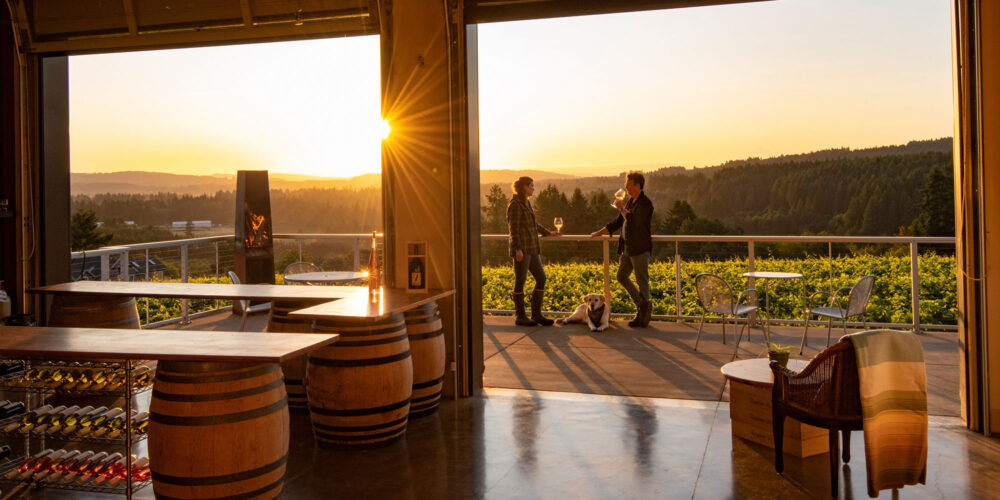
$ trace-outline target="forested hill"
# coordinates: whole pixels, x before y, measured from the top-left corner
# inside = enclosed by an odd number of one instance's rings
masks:
[[[658,207],[667,208],[677,200],[687,201],[699,216],[716,218],[749,234],[796,234],[824,232],[841,235],[893,235],[912,223],[919,213],[927,190],[950,196],[952,191],[952,153],[926,152],[900,155],[748,164],[717,169],[711,174],[651,174],[647,181],[647,193]]]
[[[666,217],[676,201],[686,201],[698,217],[718,220],[735,232],[747,234],[787,234],[822,233],[842,235],[892,235],[908,231],[923,209],[932,211],[923,215],[937,221],[935,230],[923,234],[940,234],[947,222],[953,219],[951,138],[923,141],[913,141],[905,145],[856,150],[838,149],[766,159],[746,159],[702,169],[665,168],[646,173],[646,192],[654,202],[659,217]],[[546,180],[535,188],[540,190],[550,186],[569,197],[578,189],[589,198],[602,191],[608,196],[624,183],[624,173],[612,177]],[[490,193],[490,186],[483,186],[483,194]]]
[[[951,138],[913,142],[906,145],[856,150],[832,150],[764,159],[745,159],[703,169],[664,168],[646,173],[646,191],[656,205],[654,231],[663,234],[788,234],[823,233],[839,235],[953,234],[954,217]],[[374,187],[329,188],[320,185],[310,189],[272,189],[271,198],[275,232],[349,233],[370,231],[381,227],[381,191]],[[215,224],[231,225],[234,218],[234,191],[223,189],[212,194],[73,194],[71,210],[92,210],[109,230],[131,220],[138,226],[165,226],[174,221],[210,220]],[[535,209],[540,221],[551,223],[553,216],[564,217],[568,234],[588,234],[615,215],[609,204],[610,194],[623,184],[625,173],[604,177],[542,179],[543,172],[530,172],[536,175]],[[483,233],[505,233],[504,213],[510,196],[509,179],[501,183],[483,184]],[[114,244],[131,243],[123,234]],[[509,171],[510,180],[525,172]]]

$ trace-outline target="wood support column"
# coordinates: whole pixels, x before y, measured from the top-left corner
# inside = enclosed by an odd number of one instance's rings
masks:
[[[970,429],[990,435],[1000,432],[1000,274],[1000,131],[1000,4],[979,0],[956,0],[954,4],[954,87],[956,119],[955,128],[956,230],[958,270],[958,300],[959,314],[962,415]]]
[[[447,347],[444,394],[451,397],[469,395],[481,379],[481,369],[470,368],[469,343],[476,338],[481,343],[481,305],[479,301],[478,167],[470,168],[469,153],[466,29],[461,18],[463,8],[460,2],[413,0],[382,0],[379,11],[382,64],[382,114],[392,127],[391,135],[383,144],[382,163],[386,277],[388,287],[405,287],[401,277],[406,275],[405,249],[407,241],[427,241],[427,280],[429,288],[456,288],[456,295],[439,303]]]

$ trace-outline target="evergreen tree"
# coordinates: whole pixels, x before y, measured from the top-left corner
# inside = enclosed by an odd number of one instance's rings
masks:
[[[930,169],[927,175],[925,184],[921,191],[920,214],[915,218],[911,226],[913,234],[921,236],[955,236],[955,215],[953,174],[945,165],[939,164]]]
[[[93,210],[85,209],[80,209],[71,215],[71,249],[74,251],[89,250],[98,248],[105,245],[113,238],[113,234],[107,233],[99,228],[97,217]]]
[[[508,230],[506,220],[506,210],[510,199],[498,184],[492,184],[490,191],[486,196],[486,205],[482,206],[481,229],[481,234],[505,234]]]

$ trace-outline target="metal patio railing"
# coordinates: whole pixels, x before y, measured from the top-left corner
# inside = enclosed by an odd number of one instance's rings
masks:
[[[673,243],[674,251],[676,315],[658,315],[653,318],[660,320],[695,320],[698,316],[682,315],[681,244],[714,242],[746,244],[747,271],[755,271],[755,243],[827,243],[829,263],[833,265],[833,244],[864,244],[905,245],[909,246],[911,306],[911,323],[866,323],[871,326],[877,327],[946,330],[957,330],[957,325],[921,325],[919,310],[919,292],[920,280],[918,262],[920,245],[955,245],[954,237],[821,236],[672,235],[654,235],[653,240],[660,245]],[[84,252],[72,252],[72,258],[100,258],[100,280],[111,280],[114,273],[118,279],[129,274],[130,255],[136,252],[144,252],[146,265],[144,279],[150,278],[148,265],[150,252],[176,248],[179,254],[179,274],[182,282],[187,282],[190,275],[189,258],[192,248],[200,247],[200,255],[206,255],[204,247],[209,246],[207,253],[210,259],[214,252],[214,264],[212,272],[216,280],[232,267],[230,263],[220,263],[219,244],[233,242],[233,234],[206,237],[163,241],[101,248]],[[371,234],[318,234],[275,234],[275,242],[290,240],[297,246],[299,260],[303,259],[303,243],[310,240],[351,243],[353,258],[353,270],[360,271],[362,242],[370,240]],[[611,244],[617,237],[603,236],[599,238],[577,235],[567,235],[557,239],[545,239],[546,245],[561,242],[588,242],[601,245],[603,257],[603,279],[605,296],[610,296]],[[189,314],[187,300],[181,300],[181,316],[170,321],[187,321],[194,316]],[[482,241],[506,241],[507,235],[482,235]],[[782,318],[782,322],[792,324],[804,324],[802,319]],[[511,313],[514,311],[489,309],[485,313]],[[848,323],[856,327],[862,323]],[[119,266],[112,274],[113,265]],[[753,287],[752,277],[748,286]]]

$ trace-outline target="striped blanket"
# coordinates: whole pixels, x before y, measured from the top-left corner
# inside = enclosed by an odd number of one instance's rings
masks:
[[[921,343],[916,334],[887,330],[878,330],[857,333],[846,336],[853,343],[857,359],[863,419],[868,493],[873,499],[882,490],[920,483],[925,485],[928,439],[927,390],[924,357]]]

